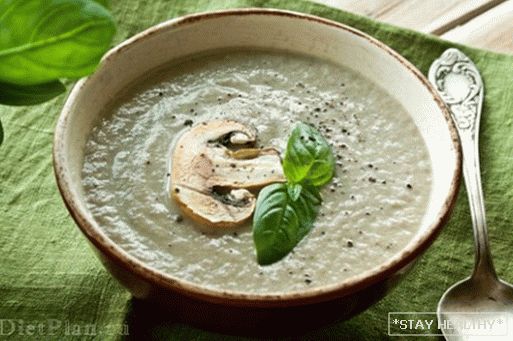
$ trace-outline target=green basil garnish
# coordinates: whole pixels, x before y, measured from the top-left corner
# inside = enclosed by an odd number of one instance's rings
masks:
[[[304,237],[312,229],[322,201],[319,191],[321,186],[329,182],[334,175],[334,159],[330,146],[321,134],[312,127],[300,122],[293,130],[288,140],[286,153],[283,163],[284,173],[287,179],[287,183],[269,185],[262,189],[258,197],[253,222],[253,237],[256,248],[257,260],[260,265],[268,265],[280,260],[288,254]]]
[[[292,132],[289,138],[283,164],[284,173],[289,182],[296,183],[307,182],[315,186],[321,186],[329,182],[333,176],[335,161],[330,147],[328,143],[320,133],[313,127],[304,123],[299,123]]]
[[[291,201],[296,201],[299,197],[303,188],[301,184],[294,183],[296,184],[289,184],[289,186],[287,186],[287,190],[289,197],[293,200]]]
[[[0,6],[2,33],[0,37],[0,81],[20,85],[31,85],[44,83],[63,78],[80,78],[93,72],[100,59],[110,44],[115,31],[115,26],[112,16],[102,5],[90,0],[28,0],[18,1],[9,0],[0,2]]]
[[[258,197],[254,219],[253,237],[256,247],[258,264],[265,265],[273,263],[281,259],[291,251],[311,229],[318,212],[322,200],[316,188],[303,187],[300,189],[296,201],[291,197],[288,190],[291,185],[287,184],[273,184],[263,188]]]

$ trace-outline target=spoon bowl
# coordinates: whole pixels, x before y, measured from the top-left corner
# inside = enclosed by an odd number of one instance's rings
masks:
[[[494,279],[482,280],[478,277],[472,276],[456,283],[447,290],[442,297],[438,305],[437,313],[441,328],[447,340],[476,339],[486,339],[493,332],[494,340],[511,340],[513,336],[508,330],[508,326],[513,326],[513,286],[496,278]],[[470,335],[464,330],[456,328],[449,328],[449,325],[442,321],[452,321],[452,325],[457,325],[454,321],[461,320],[461,318],[472,318],[474,315],[478,320],[503,321],[506,329],[500,324],[496,324],[495,330],[491,326],[488,335]]]
[[[447,314],[451,312],[501,312],[513,310],[513,286],[501,280],[489,280],[481,281],[477,278],[472,276],[456,283],[447,290],[442,297],[438,306],[438,315]]]

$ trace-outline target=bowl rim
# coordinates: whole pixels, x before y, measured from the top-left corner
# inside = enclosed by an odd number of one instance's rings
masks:
[[[232,16],[261,15],[292,18],[309,21],[343,30],[366,40],[393,57],[412,73],[429,92],[446,120],[456,157],[449,192],[441,209],[426,230],[414,244],[410,243],[387,261],[362,273],[340,282],[315,288],[286,293],[256,294],[217,290],[203,286],[166,274],[151,267],[124,251],[104,234],[94,220],[87,217],[85,205],[80,205],[74,194],[70,173],[64,166],[67,161],[64,142],[68,119],[72,112],[73,103],[83,87],[87,84],[90,78],[81,79],[74,87],[67,98],[56,125],[53,144],[53,167],[59,191],[69,212],[82,232],[101,253],[116,264],[144,281],[186,296],[213,303],[246,307],[270,307],[291,306],[322,302],[351,294],[376,283],[405,267],[430,246],[448,220],[455,204],[461,180],[461,169],[462,157],[458,135],[451,117],[443,101],[422,73],[413,65],[398,53],[380,41],[354,28],[331,20],[308,14],[280,9],[248,8],[240,8],[196,13],[172,19],[153,26],[117,45],[104,56],[102,63],[107,62],[128,47],[164,29],[173,29],[205,19]]]

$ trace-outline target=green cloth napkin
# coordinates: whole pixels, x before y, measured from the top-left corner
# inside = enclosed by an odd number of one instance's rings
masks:
[[[112,279],[97,259],[70,217],[57,191],[52,169],[51,153],[53,129],[66,96],[62,96],[48,104],[32,107],[11,108],[0,106],[0,114],[5,130],[5,142],[0,149],[0,338],[51,340],[73,339],[73,333],[81,333],[80,339],[110,340],[123,338],[122,334],[128,329],[130,339],[155,339],[224,340],[227,336],[196,329],[179,323],[164,322],[157,316],[153,317],[131,300],[130,295]],[[480,146],[484,189],[492,250],[498,272],[506,281],[513,282],[513,212],[511,205],[513,201],[513,135],[512,131],[513,115],[513,57],[458,45],[474,61],[482,74],[486,87]],[[352,319],[305,335],[307,339],[373,340],[387,338],[388,311],[434,311],[440,297],[448,286],[470,274],[473,266],[473,252],[472,231],[466,195],[463,189],[450,222],[410,275],[389,295],[372,308]],[[118,24],[117,43],[159,22],[189,13],[235,7],[274,7],[314,14],[353,26],[385,42],[426,73],[432,61],[453,44],[430,36],[376,22],[363,17],[308,2],[279,0],[169,1],[111,0],[111,8]]]

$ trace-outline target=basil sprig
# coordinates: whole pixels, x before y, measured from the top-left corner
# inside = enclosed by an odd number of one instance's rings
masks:
[[[258,263],[262,265],[274,263],[282,258],[292,250],[310,230],[317,215],[322,201],[318,190],[312,187],[300,187],[296,198],[291,197],[289,190],[293,185],[280,183],[267,186],[263,189],[258,196],[254,218],[254,229],[253,233],[254,241],[256,246]]]
[[[104,7],[108,1],[102,0],[0,0],[0,104],[11,105],[33,105],[47,101],[63,93],[66,89],[60,79],[75,79],[88,75],[94,71],[102,56],[109,47],[115,32],[115,24],[110,12]]]
[[[288,181],[292,183],[298,183],[307,182],[315,186],[321,186],[329,182],[333,176],[335,163],[331,148],[328,143],[324,138],[316,129],[309,125],[304,123],[298,123],[289,138],[283,165],[285,175]]]
[[[289,253],[308,233],[312,228],[320,208],[322,201],[319,191],[321,187],[332,179],[334,172],[334,159],[331,148],[325,139],[315,128],[300,122],[293,130],[289,138],[283,164],[284,172],[288,183],[274,184],[267,186],[260,191],[253,220],[253,237],[256,249],[258,264],[267,265],[279,261]]]

